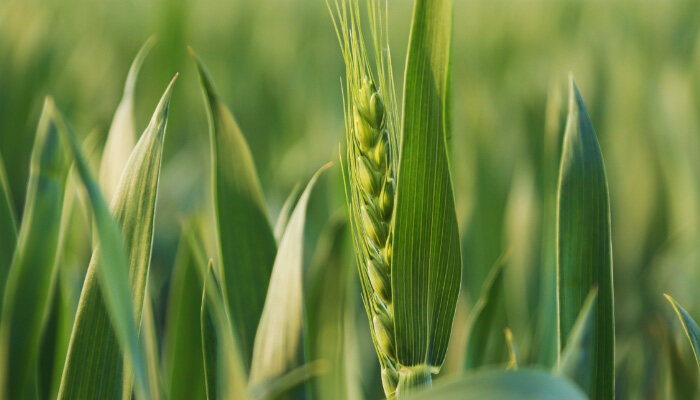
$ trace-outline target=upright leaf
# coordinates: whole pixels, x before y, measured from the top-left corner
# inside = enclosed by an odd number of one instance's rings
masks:
[[[584,103],[572,79],[570,83],[569,112],[562,153],[559,181],[557,227],[557,252],[559,344],[560,353],[566,346],[577,317],[582,309],[587,295],[594,286],[598,286],[598,293],[590,354],[592,359],[589,365],[594,374],[593,385],[587,389],[590,397],[597,399],[608,399],[614,396],[614,348],[613,281],[610,217],[608,187],[602,155],[595,133]]]
[[[220,277],[237,341],[246,369],[250,368],[256,331],[261,316],[277,248],[276,242],[269,221],[260,184],[251,153],[244,137],[232,115],[216,94],[212,81],[200,60],[192,53],[198,69],[209,121],[213,180],[213,195],[218,237],[218,248],[221,266]]]
[[[503,361],[502,356],[506,346],[504,339],[496,333],[503,329],[503,314],[502,310],[503,304],[503,275],[504,263],[500,260],[492,269],[483,286],[480,297],[475,304],[471,312],[468,325],[469,329],[467,340],[465,359],[463,369],[467,371],[477,369],[487,364],[497,363]]]
[[[2,361],[3,366],[0,370],[6,372],[9,398],[20,399],[37,389],[28,387],[36,378],[37,359],[42,329],[49,309],[59,250],[60,229],[68,165],[53,116],[54,110],[53,100],[47,98],[40,119],[30,163],[30,172],[23,218],[17,245],[8,275],[2,310],[2,319],[0,323],[0,345],[8,358]]]
[[[700,358],[699,354],[700,350],[700,328],[698,325],[685,309],[670,296],[665,294],[666,299],[670,302],[682,325],[684,331],[690,342],[694,356],[700,368]]]
[[[281,241],[275,261],[263,312],[255,339],[249,382],[249,388],[254,391],[257,385],[263,385],[270,380],[278,378],[303,364],[303,347],[302,332],[305,318],[304,303],[304,231],[306,219],[307,206],[311,192],[320,174],[331,165],[326,165],[314,174],[296,205]]]
[[[119,341],[124,351],[125,356],[136,372],[137,393],[144,399],[150,391],[145,366],[144,349],[140,346],[137,327],[128,284],[127,262],[122,239],[117,226],[110,214],[96,182],[91,175],[85,159],[81,153],[72,130],[57,112],[60,130],[69,143],[77,170],[89,199],[95,222],[97,241],[100,251],[104,256],[97,274],[109,313]],[[91,398],[90,387],[83,391],[78,383],[81,377],[76,377],[76,369],[82,374],[90,374],[90,369],[81,369],[73,364],[88,360],[84,358],[78,361],[69,360],[75,324],[59,392],[58,398],[65,398],[65,392],[80,392],[71,398]],[[108,326],[109,321],[102,321],[102,327]],[[86,332],[78,332],[78,334],[89,334]],[[73,369],[72,375],[69,370]]]
[[[8,184],[2,157],[0,154],[0,301],[4,296],[5,284],[10,265],[15,248],[17,238],[16,217]]]
[[[200,307],[202,295],[201,283],[197,272],[196,261],[188,243],[184,232],[179,243],[172,275],[168,298],[164,345],[164,379],[166,387],[166,398],[172,400],[200,400],[205,398],[205,393],[202,357],[200,329]],[[186,224],[183,229],[191,229],[191,224]]]
[[[513,399],[524,400],[584,400],[588,398],[574,385],[565,380],[543,372],[532,370],[520,370],[516,371],[491,371],[481,372],[452,380],[408,397],[406,400],[469,400],[473,399],[494,400],[509,400]]]
[[[595,383],[595,365],[591,364],[595,360],[592,353],[594,335],[597,289],[593,288],[590,292],[584,303],[582,308],[568,338],[566,347],[562,353],[561,358],[557,367],[557,372],[568,378],[579,385],[578,386],[590,394]]]
[[[71,339],[58,399],[118,398],[130,395],[131,369],[135,370],[140,398],[145,398],[152,392],[146,375],[141,343],[132,343],[134,333],[139,333],[134,324],[140,324],[151,253],[155,207],[162,153],[169,103],[175,78],[174,77],[157,106],[149,125],[134,149],[125,170],[112,203],[112,210],[116,225],[121,233],[115,240],[109,215],[103,215],[101,196],[86,168],[82,168],[79,157],[77,166],[87,190],[95,214],[99,245],[93,253],[83,287]],[[122,340],[128,360],[126,372],[118,340]],[[126,258],[117,244],[123,240]],[[113,320],[114,328],[108,324],[109,317]]]
[[[446,123],[451,34],[452,30],[452,0],[416,0],[409,44],[404,87],[403,119],[394,224],[393,261],[391,283],[394,300],[396,354],[399,365],[406,367],[407,375],[417,369],[422,374],[438,372],[444,360],[451,331],[461,279],[461,257],[453,190],[446,147],[447,127]],[[400,375],[399,393],[406,374]]]
[[[301,186],[297,183],[283,204],[278,217],[275,224],[274,231],[274,236],[277,242],[279,242],[284,232],[289,221],[290,215],[293,210],[293,207],[298,197]]]
[[[146,57],[155,43],[155,37],[150,37],[141,47],[132,63],[127,76],[122,98],[113,118],[107,137],[104,149],[99,172],[99,182],[105,198],[111,199],[116,190],[119,180],[137,139],[137,134],[134,122],[134,97],[135,87],[139,72]]]

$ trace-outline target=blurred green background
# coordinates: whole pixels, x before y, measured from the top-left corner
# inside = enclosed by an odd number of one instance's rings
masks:
[[[667,337],[690,354],[662,293],[672,293],[696,318],[700,313],[700,70],[700,3],[696,0],[643,1],[455,0],[453,54],[454,102],[454,160],[457,208],[462,230],[464,268],[463,289],[445,374],[456,370],[461,359],[467,315],[489,270],[500,256],[507,253],[503,311],[526,363],[551,364],[556,344],[551,327],[544,323],[554,310],[554,220],[559,151],[567,105],[566,80],[571,71],[587,103],[605,158],[611,195],[617,347],[617,388],[620,398],[657,398],[669,392]],[[175,72],[180,72],[170,111],[156,221],[151,284],[159,325],[163,324],[168,284],[182,219],[193,211],[208,208],[209,160],[206,118],[194,66],[186,50],[190,44],[206,63],[223,99],[234,113],[250,144],[273,219],[296,182],[304,182],[322,163],[337,161],[343,130],[341,89],[342,59],[324,0],[159,0],[5,0],[0,3],[0,144],[17,212],[21,215],[33,136],[44,96],[50,93],[84,138],[91,131],[104,140],[131,61],[142,43],[154,33],[159,41],[146,61],[136,89],[136,130],[143,131],[160,94]],[[389,1],[391,43],[397,81],[400,88],[412,1]],[[320,231],[327,217],[345,206],[340,175],[336,167],[312,207],[312,230]],[[77,294],[89,253],[68,256],[76,266]],[[377,393],[377,380],[363,383],[365,393]],[[368,348],[366,327],[359,326],[356,333]],[[369,348],[366,362],[376,363]]]

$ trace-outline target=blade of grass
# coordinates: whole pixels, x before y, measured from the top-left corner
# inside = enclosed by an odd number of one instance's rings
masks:
[[[559,344],[560,352],[565,348],[576,320],[592,287],[598,286],[598,294],[590,353],[592,360],[589,365],[595,375],[592,386],[585,388],[588,395],[597,399],[606,399],[614,397],[614,317],[613,274],[609,199],[607,182],[602,154],[591,122],[584,103],[571,77],[570,85],[569,112],[562,153],[559,182],[557,224],[557,252]]]
[[[503,257],[493,268],[486,280],[479,299],[475,304],[471,312],[468,325],[469,329],[466,348],[466,355],[463,369],[467,371],[477,369],[487,364],[499,363],[503,360],[501,356],[505,354],[505,343],[500,335],[493,334],[502,329],[504,323],[502,310],[503,286],[503,271],[505,263]]]
[[[700,360],[699,356],[700,348],[700,328],[687,311],[677,302],[671,296],[664,294],[665,298],[670,302],[680,321],[684,331],[691,345],[694,356],[700,368]]]
[[[274,234],[275,240],[279,243],[289,221],[290,216],[294,206],[298,198],[301,187],[300,183],[297,183],[283,204],[278,217],[275,224],[274,230]]]
[[[526,400],[584,400],[588,398],[574,385],[565,380],[546,373],[534,370],[519,370],[517,371],[486,371],[454,379],[437,385],[433,388],[420,392],[406,398],[406,400],[442,400],[465,399],[509,400],[513,399]]]
[[[32,152],[25,208],[15,253],[8,273],[0,326],[0,345],[8,356],[5,367],[0,369],[7,372],[7,395],[11,398],[23,398],[37,389],[27,387],[36,383],[36,372],[41,334],[50,306],[56,274],[57,259],[60,247],[60,229],[68,165],[53,116],[54,110],[53,99],[46,98],[40,119]]]
[[[7,276],[15,249],[17,237],[17,220],[12,202],[12,197],[10,192],[2,156],[0,154],[0,303],[4,297],[4,293]]]
[[[130,396],[132,369],[135,374],[138,398],[147,399],[152,392],[152,383],[148,378],[143,350],[138,337],[151,252],[155,207],[163,144],[170,98],[176,76],[169,85],[155,110],[152,120],[136,146],[126,166],[112,204],[114,223],[71,135],[77,169],[90,198],[94,214],[99,241],[88,269],[71,338],[58,399],[103,398]],[[125,364],[118,344],[124,347]],[[107,323],[111,317],[113,325]]]
[[[200,332],[200,308],[202,293],[201,283],[196,269],[195,260],[184,233],[182,233],[178,246],[168,299],[164,346],[164,370],[166,390],[166,397],[171,400],[198,400],[206,398],[201,347],[202,343]],[[188,221],[184,226],[184,230],[192,229],[193,224]]]
[[[519,360],[517,347],[514,340],[511,330],[509,328],[505,328],[504,333],[508,349],[509,359],[505,369],[509,370],[517,370],[519,367]]]
[[[398,393],[410,385],[411,375],[417,374],[430,381],[430,374],[439,371],[445,357],[455,312],[461,277],[461,256],[453,189],[445,141],[450,136],[446,122],[452,21],[452,0],[416,0],[409,42],[404,88],[403,118],[394,224],[393,261],[391,283],[394,301],[396,356],[399,364],[406,367],[406,373],[400,375]]]
[[[190,48],[198,70],[209,122],[213,180],[213,195],[220,264],[220,276],[224,298],[227,302],[238,344],[246,370],[250,369],[256,330],[261,317],[277,246],[269,221],[259,180],[252,156],[246,141],[233,116],[216,94],[211,78],[200,60]]]
[[[142,46],[135,57],[130,67],[126,80],[121,101],[115,113],[107,136],[99,171],[99,182],[105,198],[110,200],[116,191],[119,180],[137,139],[137,134],[134,121],[134,97],[136,82],[141,68],[146,57],[155,43],[155,37],[151,36]]]
[[[255,391],[258,386],[266,384],[270,380],[278,378],[303,364],[303,329],[305,316],[304,305],[304,232],[306,220],[307,207],[312,190],[321,173],[330,167],[329,163],[314,174],[300,198],[292,214],[288,225],[280,242],[279,250],[276,256],[265,305],[256,336],[249,381],[249,391]]]
[[[568,378],[579,385],[585,391],[590,392],[595,383],[595,365],[591,365],[595,360],[592,352],[593,346],[596,311],[597,289],[593,288],[589,293],[567,340],[567,345],[562,354],[559,364],[556,369],[558,373]]]

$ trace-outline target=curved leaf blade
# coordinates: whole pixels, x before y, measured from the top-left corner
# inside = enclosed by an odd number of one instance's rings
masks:
[[[447,127],[446,123],[452,12],[452,0],[416,0],[405,76],[402,135],[399,164],[393,246],[392,286],[394,305],[396,351],[399,364],[410,367],[425,364],[435,373],[439,370],[444,360],[449,339],[461,280],[461,257],[453,190],[446,147]]]
[[[12,197],[10,192],[2,156],[0,154],[0,302],[4,295],[5,285],[7,276],[15,249],[17,238],[17,220],[12,202]]]
[[[465,361],[463,367],[464,371],[474,370],[494,361],[494,356],[489,353],[494,353],[496,341],[501,348],[505,350],[505,342],[500,336],[495,334],[499,329],[499,322],[504,323],[502,316],[503,279],[504,261],[498,261],[485,281],[479,298],[472,309],[469,322],[469,331],[467,340]]]
[[[569,112],[562,153],[559,181],[557,225],[557,250],[559,343],[560,351],[564,349],[588,293],[594,286],[598,287],[593,338],[590,351],[592,359],[590,366],[594,371],[593,385],[588,393],[592,397],[605,399],[614,397],[614,336],[612,252],[608,187],[602,154],[590,119],[578,89],[571,78],[570,84]]]
[[[224,298],[227,302],[238,346],[243,357],[246,370],[250,369],[256,332],[262,313],[277,246],[269,221],[259,180],[251,152],[245,139],[233,116],[216,94],[211,78],[199,58],[190,50],[198,70],[209,122],[213,180],[213,194],[221,272],[220,276]]]
[[[696,361],[700,368],[700,360],[699,356],[700,348],[700,327],[685,309],[670,296],[666,294],[663,294],[671,304],[681,323],[685,333],[688,338],[692,348]]]
[[[331,166],[327,164],[314,174],[296,205],[281,241],[275,261],[263,312],[255,339],[249,382],[249,391],[254,392],[258,386],[266,384],[270,380],[278,378],[303,364],[303,342],[302,335],[304,323],[304,235],[307,207],[312,190],[321,173]]]
[[[98,189],[84,164],[76,146],[74,151],[79,172],[88,193],[95,216],[99,245],[95,250],[87,272],[72,333],[58,399],[118,398],[131,391],[131,368],[135,371],[139,397],[146,398],[152,391],[151,383],[147,377],[142,345],[138,338],[146,284],[150,260],[156,199],[167,116],[175,75],[155,110],[149,125],[134,149],[126,166],[112,204],[114,224]],[[121,341],[127,361],[126,369],[117,339]],[[107,323],[111,317],[113,326]]]
[[[526,400],[583,400],[588,399],[579,389],[567,381],[550,374],[534,370],[521,370],[514,371],[493,371],[481,372],[452,380],[408,397],[407,400],[469,400],[473,399],[486,400],[509,400],[513,399]]]
[[[130,67],[126,80],[121,101],[116,110],[107,136],[99,171],[99,182],[105,198],[109,199],[113,198],[122,173],[129,157],[136,143],[137,137],[134,120],[134,95],[137,78],[146,57],[155,43],[155,37],[151,36],[142,46],[135,57]]]
[[[36,372],[39,348],[44,319],[50,306],[56,272],[57,258],[60,251],[60,231],[65,188],[67,180],[68,164],[53,115],[54,111],[53,101],[47,98],[40,119],[30,163],[30,172],[24,213],[16,250],[8,274],[2,310],[2,321],[0,327],[0,345],[4,348],[1,352],[7,354],[7,381],[9,398],[23,398],[27,393],[27,387],[33,379],[32,374]]]

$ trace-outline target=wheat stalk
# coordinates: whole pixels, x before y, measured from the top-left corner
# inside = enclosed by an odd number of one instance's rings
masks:
[[[342,0],[334,3],[334,9],[329,6],[346,65],[346,91],[344,95],[345,107],[347,154],[347,172],[346,191],[350,208],[357,265],[361,279],[364,303],[369,318],[374,344],[380,362],[382,382],[386,396],[390,398],[395,395],[399,375],[395,343],[391,280],[392,250],[392,221],[395,198],[395,178],[397,141],[395,132],[397,113],[390,57],[380,17],[386,15],[374,0],[366,2],[374,51],[377,80],[373,76],[362,32],[358,1]]]

